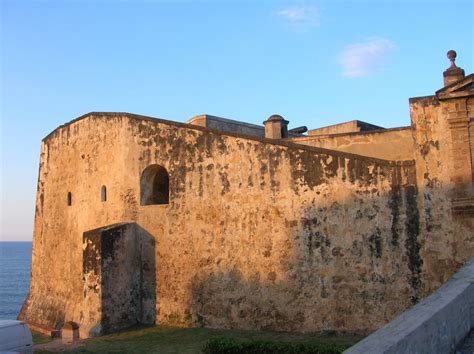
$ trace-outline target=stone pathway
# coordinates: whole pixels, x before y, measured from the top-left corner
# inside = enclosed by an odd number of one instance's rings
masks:
[[[471,331],[463,342],[460,348],[457,349],[455,353],[458,354],[474,354],[474,330],[471,330]]]

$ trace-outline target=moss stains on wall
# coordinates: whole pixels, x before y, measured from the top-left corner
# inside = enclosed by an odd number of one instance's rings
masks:
[[[425,246],[429,239],[424,211],[420,213],[420,201],[429,190],[421,189],[413,161],[393,162],[311,147],[232,134],[222,134],[202,128],[125,114],[92,114],[57,130],[44,141],[40,172],[34,242],[31,291],[20,317],[49,328],[59,321],[73,321],[80,324],[82,336],[88,336],[103,321],[113,323],[114,313],[101,313],[117,300],[113,290],[107,304],[92,298],[94,281],[94,261],[83,253],[91,246],[83,241],[84,232],[119,223],[136,226],[129,228],[135,256],[127,258],[123,252],[116,260],[114,237],[104,240],[100,257],[141,269],[137,274],[148,279],[129,277],[136,295],[137,312],[137,321],[228,328],[309,331],[323,330],[368,331],[378,328],[420,298],[433,281],[427,274],[433,274],[430,252]],[[163,166],[169,174],[169,205],[140,205],[140,177],[145,168],[154,164]],[[100,289],[114,289],[114,279],[123,275],[116,271]],[[99,188],[107,184],[107,203],[101,202]],[[64,205],[68,190],[75,196],[71,207]]]

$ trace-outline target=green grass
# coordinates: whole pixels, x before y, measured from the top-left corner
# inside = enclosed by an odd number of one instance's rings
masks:
[[[362,336],[350,335],[342,335],[318,333],[297,333],[254,331],[227,330],[200,328],[182,328],[163,326],[155,326],[149,327],[137,326],[118,333],[95,338],[85,341],[83,345],[73,350],[74,353],[164,353],[201,353],[202,349],[209,339],[222,338],[233,338],[237,340],[248,340],[271,341],[313,344],[336,344],[348,347],[360,340]]]
[[[42,344],[47,343],[53,340],[54,339],[49,336],[47,336],[40,333],[39,332],[31,331],[32,334],[33,344]]]
[[[208,341],[203,350],[203,354],[240,354],[244,353],[255,354],[335,354],[340,354],[349,347],[347,345],[323,343],[311,343],[313,344],[303,343],[272,341],[251,340],[222,338],[219,339],[212,339]]]

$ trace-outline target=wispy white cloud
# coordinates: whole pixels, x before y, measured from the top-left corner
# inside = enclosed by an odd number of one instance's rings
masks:
[[[340,55],[340,62],[342,66],[342,76],[350,78],[365,77],[378,71],[387,63],[388,55],[396,46],[391,40],[383,38],[369,38],[362,42],[349,45],[344,48]]]
[[[300,27],[315,27],[320,25],[320,13],[319,9],[315,6],[307,5],[301,5],[299,6],[291,6],[283,8],[277,11],[276,14],[292,25]]]

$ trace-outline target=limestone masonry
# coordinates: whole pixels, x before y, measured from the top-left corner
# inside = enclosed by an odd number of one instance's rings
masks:
[[[388,130],[359,120],[308,131],[306,127],[288,129],[288,121],[274,114],[260,126],[207,115],[196,116],[186,124],[125,113],[89,113],[55,129],[42,141],[36,206],[30,291],[19,316],[34,328],[48,333],[74,328],[82,338],[107,333],[138,323],[150,323],[226,328],[307,331],[329,330],[365,332],[375,330],[439,287],[474,254],[474,74],[468,75],[454,64],[455,52],[448,52],[452,65],[444,74],[445,86],[431,96],[410,99],[411,126]]]

